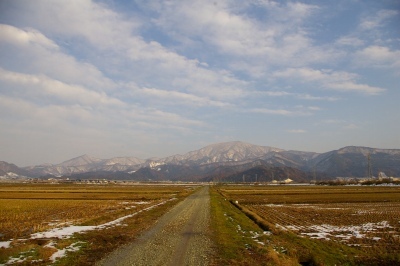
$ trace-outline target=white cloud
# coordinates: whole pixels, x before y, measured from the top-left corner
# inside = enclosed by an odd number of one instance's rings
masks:
[[[328,96],[315,96],[308,94],[296,94],[298,98],[306,100],[324,101],[338,101],[339,99],[340,98]]]
[[[285,91],[261,91],[263,92],[258,92],[259,94],[263,94],[269,96],[275,97],[292,96],[293,94],[294,93],[290,93]]]
[[[279,108],[271,109],[273,108],[253,108],[245,109],[244,112],[271,115],[293,116],[306,116],[311,115],[316,111],[320,110],[320,108],[319,107],[311,106],[296,106],[291,110]]]
[[[302,134],[308,132],[306,130],[300,129],[295,129],[291,130],[287,130],[287,132],[291,133]]]
[[[308,106],[307,109],[313,111],[317,111],[321,110],[321,108],[317,106]]]
[[[385,89],[377,87],[370,86],[366,84],[360,84],[355,80],[359,77],[355,74],[341,71],[325,70],[317,70],[309,68],[289,68],[284,70],[273,73],[273,76],[279,78],[291,79],[295,81],[306,82],[325,89],[335,90],[347,92],[357,92],[369,95],[373,95],[380,94],[385,91]]]
[[[119,14],[108,8],[104,5],[90,0],[72,0],[67,2],[61,1],[42,0],[33,2],[19,1],[17,0],[15,4],[19,7],[19,12],[14,14],[19,20],[44,30],[54,36],[60,36],[65,35],[83,38],[92,43],[96,43],[96,46],[106,49],[114,49],[124,44],[124,36],[128,35],[140,26],[140,22],[132,16],[130,19],[124,18]]]
[[[297,114],[298,113],[289,110],[281,109],[276,109],[258,108],[253,108],[246,111],[253,113],[266,114],[275,115],[292,116]]]
[[[355,124],[348,124],[344,126],[344,129],[354,130],[355,129],[359,129],[359,126]]]
[[[346,121],[338,119],[326,119],[320,122],[323,122],[321,123],[328,124],[336,124],[345,123]]]
[[[359,66],[364,67],[378,67],[391,68],[395,69],[400,72],[400,50],[390,50],[388,47],[372,45],[374,46],[369,46],[359,51],[355,55],[355,59]]]
[[[152,88],[141,88],[143,89],[138,89],[134,91],[134,96],[136,93],[139,97],[143,96],[147,96],[149,98],[157,98],[161,101],[166,104],[179,105],[204,106],[226,107],[232,105],[225,102],[218,101],[214,101],[203,97],[201,97],[191,94],[175,91],[169,91]]]
[[[340,91],[349,92],[353,91],[369,95],[377,95],[382,93],[386,90],[385,89],[377,87],[366,85],[368,84],[359,84],[349,81],[343,81],[345,82],[336,83],[332,83],[325,85],[330,89],[332,89]]]
[[[72,62],[62,62],[71,60],[58,54],[55,56],[43,51],[38,51],[31,61],[32,67],[41,68],[48,65],[53,65],[57,71],[58,78],[63,73],[85,73],[86,78],[95,77],[102,77],[96,86],[104,86],[105,76],[109,75],[116,76],[124,82],[134,79],[136,83],[142,84],[146,87],[166,87],[184,92],[190,92],[196,95],[216,99],[222,99],[240,96],[243,82],[226,71],[208,69],[207,65],[195,59],[190,59],[167,48],[155,40],[146,41],[138,33],[138,27],[143,23],[137,19],[131,20],[109,9],[104,5],[85,0],[86,1],[59,2],[51,4],[45,1],[23,5],[23,9],[30,13],[22,19],[23,12],[17,14],[20,18],[58,38],[69,39],[80,42],[89,56],[94,53],[102,54],[102,58],[89,58],[101,66],[101,72],[88,64],[74,64],[86,69],[82,71],[74,71]],[[58,70],[62,64],[64,72]],[[110,87],[116,86],[111,82]],[[93,85],[95,79],[91,78]],[[97,71],[98,73],[89,74]],[[84,80],[85,76],[80,78]],[[60,62],[57,66],[56,62]]]
[[[81,86],[67,84],[47,77],[42,75],[38,76],[19,73],[8,71],[0,68],[0,80],[4,81],[11,85],[16,85],[18,86],[10,91],[13,95],[17,90],[20,90],[19,94],[23,97],[42,97],[41,100],[52,102],[53,100],[71,103],[75,103],[92,106],[97,106],[108,105],[116,107],[120,107],[125,106],[123,102],[117,99],[107,96],[104,92],[102,93],[90,90]]]
[[[78,61],[73,57],[64,53],[56,43],[37,30],[33,29],[21,29],[10,25],[0,24],[0,45],[11,45],[11,49],[3,49],[0,53],[4,59],[3,63],[3,67],[8,66],[11,68],[18,68],[20,72],[25,72],[35,74],[46,74],[62,81],[89,86],[96,89],[107,88],[111,88],[116,85],[109,79],[104,77],[103,73],[94,66],[88,63]],[[9,59],[11,51],[12,57]]]
[[[140,122],[150,123],[156,123],[159,128],[184,128],[190,126],[204,126],[203,122],[170,112],[160,110],[150,107],[141,107],[136,104],[128,103],[116,98],[110,96],[103,92],[92,91],[85,87],[63,83],[45,76],[38,76],[12,72],[0,68],[0,85],[1,90],[0,99],[6,100],[8,110],[12,105],[19,110],[23,106],[22,110],[29,110],[23,113],[24,117],[29,117],[33,114],[36,114],[34,118],[38,120],[45,119],[55,120],[61,115],[63,121],[67,120],[82,121],[73,117],[78,117],[87,118],[89,113],[93,123],[96,121],[104,127],[108,127],[117,122],[121,128]],[[77,113],[72,112],[75,109],[81,110]],[[72,110],[69,116],[68,110]],[[80,126],[89,126],[85,124]]]
[[[133,70],[137,79],[141,80],[154,81],[152,87],[166,87],[183,92],[189,92],[195,95],[219,100],[229,98],[236,98],[242,96],[243,93],[242,86],[247,83],[235,77],[227,71],[222,70],[210,70],[197,60],[188,59],[176,53],[170,51],[158,43],[154,42],[147,43],[142,40],[138,39],[133,40],[129,39],[126,43],[135,42],[136,46],[127,51],[130,61],[127,62],[128,65],[134,65]]]
[[[386,21],[391,18],[399,14],[399,12],[395,10],[381,10],[376,13],[376,14],[368,16],[364,18],[363,19],[360,24],[360,28],[363,30],[372,30],[378,28],[383,27]]]
[[[342,119],[326,119],[324,120],[323,120],[318,123],[315,124],[317,125],[324,124],[324,127],[329,126],[334,127],[336,131],[343,130],[341,129],[350,130],[358,129],[361,127],[355,123]]]
[[[294,65],[304,65],[329,59],[333,60],[337,57],[338,53],[326,47],[322,48],[314,45],[307,32],[302,25],[319,7],[302,3],[272,4],[268,1],[263,7],[266,15],[263,20],[258,20],[246,14],[246,9],[249,5],[238,1],[234,2],[221,1],[216,6],[213,1],[180,1],[176,3],[160,4],[158,23],[166,32],[172,32],[174,37],[179,36],[185,36],[185,38],[200,39],[205,43],[216,47],[220,53],[243,60],[239,63],[235,61],[230,62],[235,69],[257,76],[266,71],[266,67],[289,64]]]
[[[361,46],[365,44],[365,41],[359,38],[350,36],[344,36],[342,37],[341,37],[337,40],[336,40],[335,44],[342,46],[350,46],[357,47]]]
[[[305,93],[296,93],[284,91],[258,91],[257,92],[253,92],[250,94],[257,96],[281,97],[292,97],[304,100],[319,101],[335,101],[339,100],[339,98],[330,96],[318,96],[312,95]]]
[[[4,24],[0,24],[0,41],[9,43],[13,45],[20,45],[24,46],[29,45],[39,45],[52,50],[57,50],[59,49],[58,45],[49,39],[40,32],[34,29],[21,30],[13,26],[8,25]]]
[[[93,124],[99,124],[103,118],[99,116],[98,117],[90,110],[77,104],[66,106],[52,104],[48,105],[42,105],[23,99],[2,95],[0,98],[1,113],[4,115],[3,120],[6,116],[10,119],[16,119],[26,126],[25,129],[43,131],[52,130],[56,128],[64,129],[72,126],[71,121],[73,121],[73,124],[82,126],[90,122]]]

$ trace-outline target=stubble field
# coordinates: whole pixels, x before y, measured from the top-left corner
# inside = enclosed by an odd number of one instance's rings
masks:
[[[61,184],[4,184],[0,185],[0,264],[26,264],[45,265],[55,263],[59,265],[93,265],[95,261],[118,246],[131,241],[137,234],[150,226],[173,205],[193,191],[194,186],[162,185],[105,185]]]
[[[400,187],[384,187],[344,186],[333,187],[317,186],[239,186],[232,185],[219,187],[219,192],[255,221],[272,234],[264,240],[263,245],[271,244],[278,255],[297,257],[298,263],[301,256],[298,251],[310,252],[314,242],[318,247],[305,256],[305,262],[323,265],[338,264],[359,265],[391,265],[400,263]],[[343,257],[329,258],[326,253],[336,253],[342,253]]]
[[[400,265],[400,187],[333,186],[225,185],[219,184],[210,188],[211,229],[215,251],[211,265]],[[142,232],[152,227],[159,218],[175,205],[199,187],[195,185],[119,185],[47,184],[0,184],[0,264],[21,265],[93,265],[107,254],[122,245],[132,242]]]

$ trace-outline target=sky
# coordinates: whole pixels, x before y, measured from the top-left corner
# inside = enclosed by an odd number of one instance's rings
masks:
[[[104,159],[120,156],[130,156],[144,159],[185,153],[218,142],[239,141],[291,150],[325,152],[348,146],[400,149],[400,2],[396,0],[281,1],[263,0],[170,0],[93,1],[89,0],[49,1],[0,0],[0,160],[23,166],[45,163],[57,163],[85,154]]]

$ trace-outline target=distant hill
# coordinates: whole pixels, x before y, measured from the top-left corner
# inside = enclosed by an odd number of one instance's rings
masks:
[[[46,164],[34,166],[25,167],[24,169],[29,172],[33,176],[37,177],[50,175],[57,176],[70,175],[90,172],[105,171],[107,172],[130,171],[134,169],[139,169],[145,161],[134,157],[119,157],[108,159],[101,159],[95,158],[87,155],[84,155],[65,161],[59,164]]]
[[[367,177],[368,159],[370,155],[373,175],[377,176],[379,172],[385,172],[387,176],[400,176],[400,149],[380,149],[351,146],[324,153],[309,152],[286,150],[265,146],[260,146],[238,141],[234,142],[216,143],[182,155],[175,155],[163,158],[140,159],[135,157],[117,157],[109,159],[100,159],[85,155],[68,160],[58,164],[46,164],[22,168],[3,162],[0,166],[0,175],[11,172],[34,177],[49,176],[66,176],[79,179],[101,178],[112,179],[167,181],[208,181],[212,180],[231,181],[255,181],[255,177],[260,181],[282,180],[288,178],[298,182],[311,180],[315,174],[318,179],[341,177]]]
[[[327,174],[331,177],[365,177],[368,173],[368,155],[370,155],[372,172],[373,176],[378,176],[378,172],[385,172],[387,176],[400,176],[400,149],[378,149],[363,147],[348,146],[338,150],[332,151],[318,155],[318,156],[309,162],[308,167],[310,169],[315,166],[315,169],[319,172],[323,172]]]
[[[16,165],[5,162],[4,161],[0,161],[0,179],[16,179],[25,178],[31,174],[27,171],[16,166]]]

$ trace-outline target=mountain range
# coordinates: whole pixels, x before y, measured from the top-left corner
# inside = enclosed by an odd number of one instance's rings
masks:
[[[141,159],[134,157],[119,157],[108,159],[100,159],[85,155],[68,160],[58,164],[45,164],[20,168],[10,163],[0,162],[0,174],[3,178],[21,176],[31,177],[66,176],[76,179],[109,179],[169,181],[209,181],[213,180],[226,181],[262,181],[283,180],[289,178],[295,181],[308,181],[313,178],[326,179],[337,177],[367,177],[369,163],[373,171],[373,175],[377,176],[379,172],[385,172],[387,176],[400,176],[400,149],[380,149],[351,146],[324,153],[294,151],[265,146],[260,146],[238,141],[213,144],[195,151],[189,152],[183,155],[175,155],[163,158]]]

